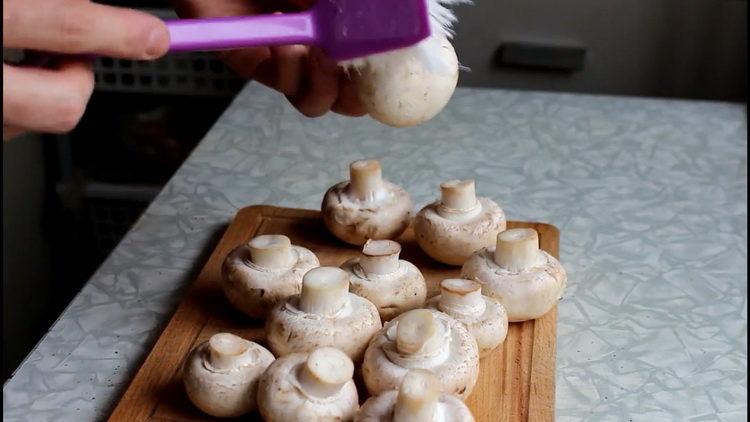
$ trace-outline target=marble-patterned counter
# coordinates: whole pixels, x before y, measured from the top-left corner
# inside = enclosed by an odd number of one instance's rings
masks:
[[[85,421],[105,418],[152,345],[188,285],[200,269],[219,236],[238,208],[260,203],[316,209],[326,187],[346,177],[348,162],[363,157],[381,157],[386,177],[408,188],[419,208],[438,194],[437,182],[451,178],[476,178],[478,193],[498,199],[510,219],[538,220],[554,224],[561,229],[561,257],[571,280],[559,310],[557,385],[557,420],[623,421],[744,420],[747,410],[746,368],[747,346],[747,117],[745,105],[736,104],[492,90],[459,89],[445,111],[425,126],[400,130],[388,128],[366,118],[350,119],[334,115],[308,120],[294,111],[280,95],[253,83],[246,87],[115,250],[3,388],[5,421]]]

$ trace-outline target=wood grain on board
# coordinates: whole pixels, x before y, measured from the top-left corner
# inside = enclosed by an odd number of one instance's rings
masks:
[[[184,359],[191,349],[217,332],[228,331],[265,345],[263,323],[251,320],[233,309],[223,295],[220,270],[223,259],[232,249],[259,234],[285,234],[296,244],[309,248],[317,255],[322,265],[337,266],[359,253],[357,248],[341,243],[327,232],[316,211],[280,208],[267,206],[251,206],[239,211],[194,283],[188,290],[184,298],[112,413],[109,420],[117,422],[144,421],[212,421],[190,403],[183,390],[180,369]],[[557,312],[555,308],[542,318],[521,323],[511,323],[505,343],[481,361],[478,382],[467,402],[477,422],[500,421],[554,421],[556,333]],[[410,229],[397,240],[402,244],[402,258],[412,262],[422,270],[428,285],[428,297],[437,294],[439,280],[459,276],[460,268],[446,266],[435,262],[422,253]],[[509,222],[507,228],[530,227],[538,230],[541,248],[558,257],[559,231],[553,226],[541,223]],[[259,415],[251,415],[250,420],[260,420]]]

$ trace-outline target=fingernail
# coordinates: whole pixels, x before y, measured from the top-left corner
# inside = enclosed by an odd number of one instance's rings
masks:
[[[145,59],[152,59],[157,58],[165,54],[169,46],[169,35],[164,27],[158,27],[151,30],[146,44],[145,55]]]

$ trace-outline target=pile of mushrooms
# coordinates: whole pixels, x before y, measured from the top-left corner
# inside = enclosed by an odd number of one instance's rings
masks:
[[[418,268],[408,261],[398,259],[402,247],[397,242],[389,240],[370,240],[362,247],[362,256],[347,261],[340,267],[350,275],[350,292],[365,298],[377,306],[381,320],[387,321],[406,311],[420,307],[424,304],[427,290],[424,278]]]
[[[420,269],[400,257],[401,245],[394,240],[410,225],[412,204],[407,191],[382,179],[380,163],[376,160],[359,160],[350,165],[350,180],[331,187],[324,196],[321,215],[326,226],[337,238],[361,247],[361,254],[334,267],[321,265],[313,251],[294,245],[284,234],[260,235],[233,250],[225,259],[222,269],[224,293],[233,306],[251,317],[266,318],[266,339],[270,352],[260,345],[229,333],[218,333],[192,350],[184,363],[182,376],[187,396],[201,411],[216,417],[237,417],[258,409],[266,421],[303,421],[314,420],[422,422],[475,420],[464,403],[477,382],[480,360],[504,342],[510,322],[541,318],[559,301],[568,279],[560,262],[539,247],[538,233],[530,228],[506,230],[505,212],[490,198],[476,197],[474,180],[452,180],[441,184],[441,199],[424,207],[414,219],[414,236],[421,249],[436,261],[451,265],[462,265],[461,278],[444,279],[440,284],[440,294],[426,301],[427,287]],[[370,396],[360,410],[357,389],[353,380],[355,365],[360,365],[363,382]]]

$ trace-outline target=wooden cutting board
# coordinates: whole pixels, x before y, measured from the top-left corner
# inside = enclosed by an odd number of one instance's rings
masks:
[[[108,420],[120,422],[143,421],[207,421],[212,419],[193,406],[184,393],[180,370],[184,359],[191,349],[217,332],[227,331],[264,344],[264,332],[262,322],[253,321],[233,309],[223,295],[220,270],[223,259],[232,249],[259,234],[285,234],[295,243],[314,251],[323,266],[337,266],[359,253],[357,248],[341,243],[326,231],[317,211],[290,209],[267,206],[251,206],[239,211],[193,285],[189,290]],[[510,324],[507,337],[503,345],[481,361],[478,382],[467,403],[478,422],[501,421],[554,421],[556,330],[557,308],[535,321]],[[410,228],[398,240],[402,245],[402,258],[415,264],[422,270],[428,285],[428,297],[439,293],[439,280],[459,276],[460,269],[439,264],[427,257],[418,247]],[[541,248],[558,257],[559,231],[553,226],[544,223],[508,222],[508,228],[531,227],[538,231]],[[260,420],[259,415],[251,415],[250,420]],[[366,397],[362,394],[360,398],[363,403]]]

